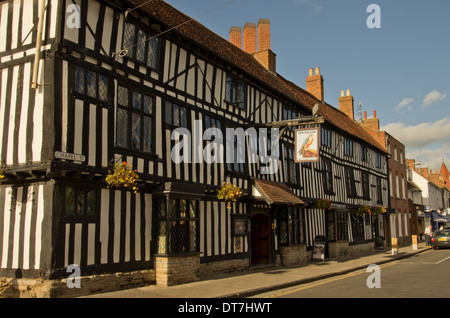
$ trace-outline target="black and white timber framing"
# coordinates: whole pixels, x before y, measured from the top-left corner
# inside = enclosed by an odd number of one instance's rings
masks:
[[[235,247],[234,220],[240,217],[250,223],[251,216],[258,211],[270,214],[272,262],[280,244],[279,219],[274,208],[252,196],[253,179],[264,179],[288,184],[293,193],[310,205],[301,207],[303,241],[310,250],[316,235],[326,235],[326,212],[312,206],[320,198],[329,199],[345,213],[349,242],[354,243],[350,210],[362,204],[370,206],[388,205],[388,171],[386,155],[376,147],[326,122],[321,126],[330,133],[330,144],[321,147],[321,162],[295,165],[295,181],[289,180],[290,168],[285,160],[280,159],[280,169],[274,175],[260,175],[260,163],[247,163],[238,169],[232,169],[225,163],[172,163],[171,150],[177,141],[171,140],[172,130],[183,121],[192,132],[196,120],[222,127],[250,127],[256,124],[282,120],[285,108],[294,109],[299,116],[311,115],[311,111],[299,102],[285,97],[238,68],[175,31],[158,36],[151,49],[149,45],[134,54],[148,54],[147,59],[122,55],[126,21],[150,37],[170,28],[164,22],[140,9],[132,11],[125,21],[126,2],[94,0],[47,0],[37,90],[30,89],[36,46],[39,0],[0,1],[0,169],[6,176],[0,185],[0,276],[13,275],[19,269],[28,277],[63,275],[68,264],[80,264],[83,273],[113,272],[153,267],[159,245],[158,200],[168,195],[178,200],[197,200],[197,213],[189,232],[192,250],[199,253],[202,263],[235,259],[249,259],[251,255],[251,231],[245,231],[240,248]],[[137,171],[141,179],[139,192],[107,188],[105,180],[110,161],[128,161]],[[225,180],[243,188],[245,198],[233,204],[231,211],[213,193]],[[227,102],[226,89],[228,76],[244,82],[245,108]],[[294,147],[294,130],[286,130],[281,139],[280,158],[287,158],[286,150]],[[69,28],[66,22],[72,12],[66,10],[71,3],[80,7],[80,28]],[[322,160],[328,160],[331,166],[332,191],[324,191]],[[356,194],[348,197],[345,170],[352,169]],[[84,162],[55,158],[55,152],[83,155]],[[364,223],[363,241],[373,241],[372,223]],[[137,98],[149,107],[148,112],[130,109]],[[348,139],[352,140],[353,156],[344,155],[344,142]],[[170,124],[166,121],[167,108],[173,106],[171,113],[181,114]],[[363,174],[368,176],[369,194],[363,195]],[[203,186],[204,192],[186,193],[191,186]],[[140,116],[141,130],[135,130],[133,116]],[[73,202],[81,205],[74,214],[68,213]],[[165,192],[168,183],[178,185]]]

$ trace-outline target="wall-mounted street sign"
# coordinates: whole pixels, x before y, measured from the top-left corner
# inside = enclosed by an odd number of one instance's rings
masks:
[[[57,151],[55,153],[55,158],[59,159],[76,161],[79,162],[84,162],[86,159],[84,155],[77,154],[71,153],[69,153]]]
[[[306,162],[315,162],[319,161],[319,128],[305,128],[301,129],[295,129],[295,162],[299,163]]]

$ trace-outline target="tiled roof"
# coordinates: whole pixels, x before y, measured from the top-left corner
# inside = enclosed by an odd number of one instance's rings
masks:
[[[284,184],[276,182],[258,179],[254,179],[255,186],[264,199],[269,205],[273,204],[294,205],[301,205],[305,203],[294,194],[288,186]]]
[[[242,50],[223,38],[213,32],[195,20],[190,21],[192,18],[184,14],[164,1],[160,0],[146,1],[148,0],[129,0],[127,1],[137,6],[142,5],[141,9],[155,17],[155,19],[171,28],[178,27],[173,31],[196,42],[196,44],[239,69],[248,76],[260,82],[260,84],[281,94],[295,102],[299,102],[311,110],[317,102],[320,106],[319,111],[319,115],[323,116],[327,122],[344,131],[366,142],[376,148],[383,153],[386,153],[383,147],[367,132],[356,122],[339,110],[317,99],[312,95],[303,89],[279,75],[268,70],[261,64],[250,54]]]

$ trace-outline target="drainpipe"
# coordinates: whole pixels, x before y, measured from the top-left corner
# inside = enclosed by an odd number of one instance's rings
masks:
[[[40,6],[41,10],[40,10],[38,27],[37,34],[36,45],[36,49],[34,63],[33,75],[31,85],[31,89],[37,89],[38,87],[37,79],[39,67],[40,58],[40,54],[42,41],[43,23],[45,11],[45,0],[40,0]]]

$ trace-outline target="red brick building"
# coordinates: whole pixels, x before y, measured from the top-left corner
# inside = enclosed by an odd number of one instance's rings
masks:
[[[389,206],[390,216],[388,221],[390,225],[390,238],[398,238],[398,245],[407,245],[411,243],[411,228],[412,230],[411,219],[414,218],[409,207],[407,189],[408,190],[405,157],[405,146],[401,142],[385,131],[380,131],[379,119],[376,115],[375,110],[372,118],[367,118],[367,112],[364,112],[364,118],[362,121],[362,125],[380,144],[384,146],[386,150],[390,155],[388,163],[389,177],[390,199]]]

